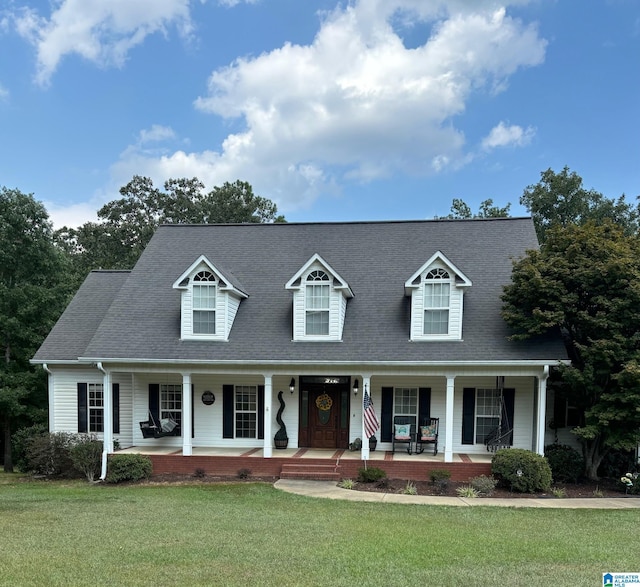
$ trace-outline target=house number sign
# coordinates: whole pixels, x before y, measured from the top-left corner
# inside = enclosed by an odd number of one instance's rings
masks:
[[[206,405],[212,405],[215,401],[215,395],[210,391],[204,391],[202,395],[202,403]]]

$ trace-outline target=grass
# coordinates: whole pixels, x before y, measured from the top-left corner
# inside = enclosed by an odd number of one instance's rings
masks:
[[[22,586],[89,585],[160,585],[345,586],[357,585],[386,586],[427,584],[481,586],[497,584],[516,586],[556,585],[573,587],[600,584],[603,571],[637,571],[637,529],[640,523],[640,510],[591,510],[472,508],[337,501],[308,498],[281,492],[268,485],[258,483],[124,486],[90,485],[85,482],[24,482],[17,476],[0,475],[0,585]]]

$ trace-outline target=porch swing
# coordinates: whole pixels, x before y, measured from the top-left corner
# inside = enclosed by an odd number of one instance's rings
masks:
[[[506,405],[504,390],[504,377],[496,377],[496,386],[499,393],[497,414],[498,420],[497,426],[487,434],[484,442],[488,452],[494,452],[503,448],[509,448],[512,444],[513,424],[509,419],[509,412]]]
[[[143,421],[139,422],[143,438],[160,438],[168,436],[180,436],[180,429],[176,420],[170,414],[168,418],[161,418],[159,423],[157,422],[150,410],[148,413],[149,417],[148,421]]]

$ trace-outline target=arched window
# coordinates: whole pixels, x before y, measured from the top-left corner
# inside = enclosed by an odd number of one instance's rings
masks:
[[[306,279],[305,314],[306,314],[305,331],[306,335],[329,335],[329,303],[330,293],[329,276],[323,271],[319,270],[315,270],[310,272]]]
[[[423,333],[426,335],[446,335],[449,331],[450,284],[451,280],[449,273],[445,270],[440,268],[431,269],[425,276],[424,291],[424,326]]]
[[[205,270],[199,272],[194,276],[192,289],[193,301],[193,334],[216,334],[216,299],[217,285],[215,276],[210,272]]]

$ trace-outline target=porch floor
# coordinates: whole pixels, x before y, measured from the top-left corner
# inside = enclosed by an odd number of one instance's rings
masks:
[[[273,449],[272,458],[288,459],[343,460],[361,461],[361,451],[352,451],[341,449],[286,448],[288,449]],[[406,450],[397,450],[394,454],[390,451],[370,451],[369,461],[404,461],[440,463],[444,463],[444,453],[440,452],[435,456],[428,450],[420,454],[409,454]],[[263,449],[259,448],[233,447],[218,448],[214,447],[193,447],[191,456],[207,457],[263,458]],[[117,451],[121,454],[128,453],[151,455],[163,455],[182,456],[182,449],[177,447],[133,446]],[[490,464],[493,454],[488,452],[484,454],[453,453],[453,463],[477,463]]]

